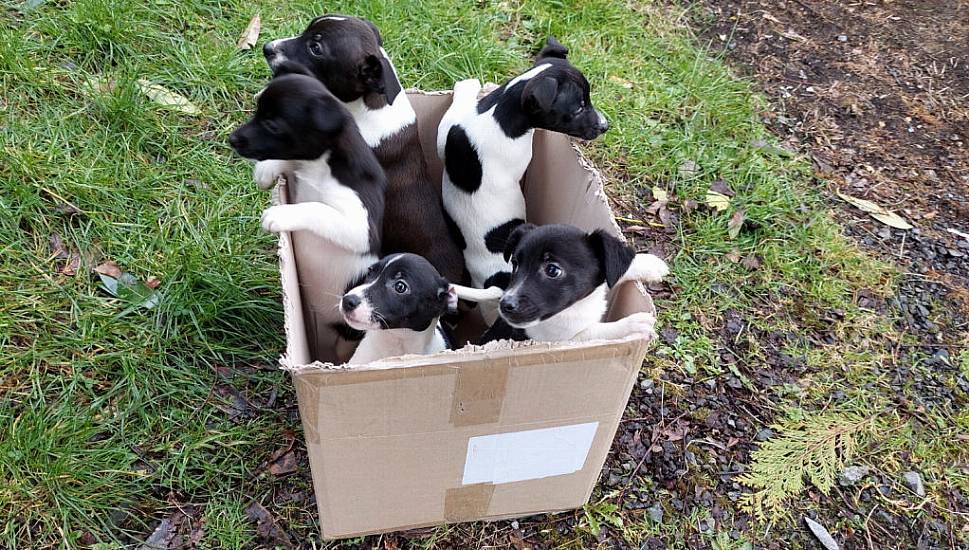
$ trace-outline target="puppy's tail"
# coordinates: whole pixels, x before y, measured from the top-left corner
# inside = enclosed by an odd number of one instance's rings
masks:
[[[663,280],[669,273],[669,268],[665,261],[655,255],[649,254],[637,254],[634,258],[629,267],[622,277],[617,281],[616,286],[626,281],[658,282]]]
[[[503,290],[498,287],[490,287],[486,289],[479,289],[455,284],[452,285],[457,293],[458,298],[469,301],[478,302],[493,302],[499,300],[503,294]]]

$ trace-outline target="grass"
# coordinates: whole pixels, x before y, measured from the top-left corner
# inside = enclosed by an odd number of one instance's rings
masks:
[[[891,325],[856,306],[856,291],[889,294],[895,278],[891,267],[867,258],[842,236],[811,181],[807,163],[774,147],[758,116],[766,107],[745,83],[699,47],[685,26],[683,12],[648,3],[584,2],[324,2],[79,0],[71,2],[13,2],[0,11],[0,128],[3,152],[0,171],[0,425],[0,545],[15,549],[138,543],[181,502],[204,506],[204,547],[251,547],[258,536],[244,509],[271,496],[279,484],[259,467],[298,424],[291,407],[263,407],[275,390],[281,403],[293,403],[288,378],[272,367],[283,342],[274,239],[258,230],[258,215],[268,199],[251,184],[249,165],[232,155],[224,139],[245,117],[268,74],[257,52],[238,52],[234,43],[252,15],[262,14],[262,38],[293,35],[314,15],[336,11],[369,17],[380,27],[405,85],[437,90],[470,76],[499,81],[521,71],[546,34],[553,34],[572,49],[571,57],[593,83],[594,102],[614,122],[612,130],[587,150],[607,174],[612,195],[635,204],[641,188],[664,187],[676,202],[702,199],[711,182],[721,178],[737,193],[728,212],[684,214],[673,242],[674,296],[659,303],[662,324],[680,332],[676,344],[660,346],[648,367],[719,377],[729,372],[716,355],[722,344],[715,330],[729,310],[743,313],[755,333],[828,331],[835,341],[788,351],[808,354],[809,369],[798,390],[774,399],[788,429],[799,411],[824,411],[829,394],[840,389],[875,412],[888,404],[887,373],[895,361],[872,331],[892,332]],[[950,405],[886,416],[882,434],[856,454],[894,474],[908,466],[893,457],[906,450],[921,460],[933,502],[943,506],[943,488],[969,489],[955,435],[969,431],[969,417]],[[709,511],[697,509],[659,526],[609,507],[610,494],[598,494],[568,539],[547,535],[560,546],[594,546],[599,529],[612,529],[634,545],[652,533],[679,547]],[[139,280],[160,279],[160,303],[152,309],[136,309],[104,292],[90,268],[111,259]],[[314,504],[294,501],[267,506],[307,545],[317,544]],[[137,91],[136,80],[147,79],[189,97],[203,112],[197,118],[158,107]],[[721,530],[701,535],[714,548],[743,548],[766,533],[754,523],[738,542]],[[55,233],[80,260],[76,275],[66,275],[48,243]],[[748,221],[735,240],[728,235],[727,219],[742,208]],[[750,335],[744,361],[762,365],[765,353]],[[309,488],[305,463],[299,476],[285,481],[292,493]],[[255,407],[240,411],[229,387],[241,388]],[[761,268],[751,271],[729,257],[757,256]],[[449,532],[444,528],[414,545],[432,548]],[[961,371],[969,371],[969,352],[962,352]]]

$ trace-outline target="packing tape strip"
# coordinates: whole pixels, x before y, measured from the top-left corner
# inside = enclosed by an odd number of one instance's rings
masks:
[[[476,520],[486,516],[488,511],[495,487],[492,483],[481,483],[454,488],[447,490],[445,494],[444,505],[444,518],[447,523],[454,523]]]
[[[457,377],[451,411],[450,422],[453,426],[460,427],[498,422],[500,416],[505,395],[509,369],[509,363],[499,364],[480,362],[462,366]]]

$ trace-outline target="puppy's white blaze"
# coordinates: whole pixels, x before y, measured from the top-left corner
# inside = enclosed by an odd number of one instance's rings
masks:
[[[519,82],[533,78],[542,72],[551,67],[551,63],[544,63],[537,66],[514,78],[505,86],[505,90],[509,89]]]
[[[629,267],[616,284],[630,280],[650,282],[658,282],[663,280],[669,273],[669,268],[665,261],[655,255],[649,254],[637,254],[634,258]]]
[[[379,324],[373,317],[373,307],[362,294],[354,294],[361,299],[361,303],[353,310],[349,312],[344,311],[341,302],[340,309],[343,316],[348,325],[357,330],[372,330],[380,328]]]
[[[600,125],[604,125],[608,122],[606,118],[601,112],[597,110],[596,112],[598,116],[598,122]]]
[[[346,20],[346,18],[345,17],[333,16],[324,16],[319,19],[323,20],[342,21]]]

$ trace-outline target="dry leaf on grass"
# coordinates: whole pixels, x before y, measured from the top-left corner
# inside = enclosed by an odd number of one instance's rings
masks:
[[[78,253],[67,248],[59,235],[55,233],[51,235],[48,242],[50,250],[57,262],[57,272],[64,275],[71,276],[75,275],[80,265],[80,257]]]
[[[160,292],[149,286],[129,273],[125,272],[113,261],[108,260],[93,269],[99,276],[102,282],[102,288],[111,295],[130,303],[129,308],[122,312],[123,316],[137,308],[151,309],[158,305],[161,299]]]
[[[123,273],[119,266],[113,261],[109,260],[101,264],[94,268],[94,271],[102,275],[105,275],[116,279],[121,277],[122,273]]]
[[[719,212],[728,209],[730,204],[730,197],[711,189],[707,193],[705,199],[705,204]]]
[[[884,224],[898,229],[907,230],[912,229],[913,226],[896,214],[880,206],[873,202],[837,192],[837,195],[843,200],[869,214],[870,216]]]
[[[190,115],[197,115],[201,113],[201,110],[185,97],[162,86],[154,84],[147,80],[143,79],[139,79],[136,84],[142,92],[150,99],[157,104],[162,106],[171,108]]]
[[[256,523],[256,531],[257,535],[262,541],[284,546],[286,548],[294,548],[294,544],[286,532],[277,524],[275,519],[265,507],[258,503],[253,503],[246,511],[247,517],[252,521]]]
[[[145,283],[146,286],[151,289],[155,289],[159,286],[161,282],[159,278],[157,277],[150,277]]]
[[[237,43],[237,48],[244,50],[248,50],[254,47],[258,40],[261,29],[261,19],[259,14],[253,16]]]
[[[808,517],[804,517],[805,522],[811,531],[821,544],[826,550],[839,550],[839,546],[824,526]]]
[[[743,209],[737,209],[727,223],[729,239],[736,239],[741,231],[745,218],[745,213]]]
[[[297,471],[297,463],[294,451],[288,451],[269,465],[269,471],[277,477]]]
[[[663,189],[657,186],[652,186],[651,191],[652,195],[655,201],[662,202],[668,202],[669,196],[667,192]]]

